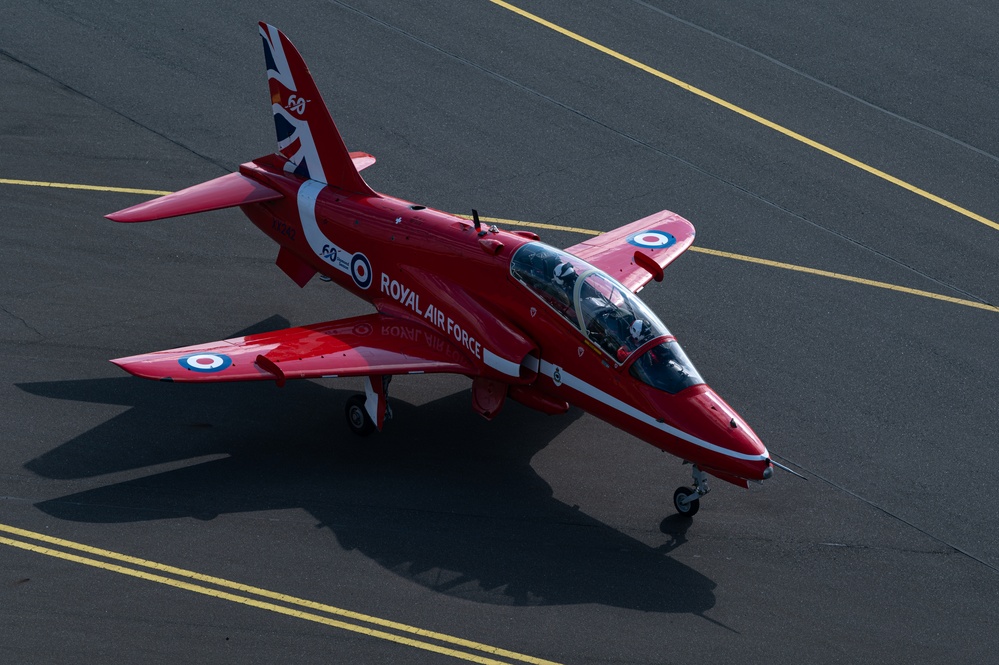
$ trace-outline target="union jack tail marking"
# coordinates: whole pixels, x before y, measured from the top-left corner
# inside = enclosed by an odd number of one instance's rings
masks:
[[[286,159],[285,170],[306,179],[313,180],[354,193],[377,196],[362,179],[355,166],[303,59],[289,39],[276,28],[261,22],[259,27],[263,42],[269,89],[278,145],[278,153]]]

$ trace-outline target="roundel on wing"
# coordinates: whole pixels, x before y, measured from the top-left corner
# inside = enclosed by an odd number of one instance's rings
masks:
[[[672,235],[663,231],[655,230],[647,230],[638,232],[628,237],[627,242],[638,247],[654,249],[663,249],[675,244],[676,238]]]
[[[366,289],[371,285],[373,276],[370,263],[364,254],[360,253],[355,253],[351,259],[350,264],[350,273],[356,285],[362,289]]]
[[[208,373],[219,372],[231,366],[232,362],[231,358],[224,354],[202,353],[185,356],[178,359],[179,364],[186,369],[199,372]]]

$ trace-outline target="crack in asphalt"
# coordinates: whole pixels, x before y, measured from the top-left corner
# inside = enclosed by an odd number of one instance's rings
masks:
[[[999,162],[999,157],[939,130],[889,110],[820,79],[753,48],[650,4],[642,0],[631,0],[635,3],[675,21],[750,53],[790,72],[886,115],[932,134],[974,152],[993,161]]]
[[[999,567],[941,537],[935,535],[911,521],[850,489],[843,485],[834,481],[783,456],[771,453],[772,456],[796,467],[834,488],[849,495],[891,518],[913,529],[936,542],[990,569],[994,572],[999,573]],[[835,543],[824,543],[830,546],[852,547],[851,545]]]
[[[930,275],[902,261],[845,234],[824,226],[736,183],[666,150],[657,147],[554,98],[420,38],[400,28],[338,0],[327,0],[332,4],[353,12],[406,38],[483,73],[492,78],[539,98],[646,149],[679,162],[691,169],[722,183],[786,214],[904,268],[917,275],[982,303],[991,304],[982,298]],[[92,103],[157,136],[228,173],[230,168],[211,157],[124,113],[0,48],[0,55],[51,81],[67,91]],[[767,60],[814,82],[823,85],[875,109],[937,135],[993,160],[999,161],[997,157],[938,131],[874,105],[752,49],[708,30],[650,6],[640,0],[633,0],[638,3],[715,37],[746,49]],[[998,573],[999,568],[970,552],[928,531],[909,520],[836,482],[781,456],[774,456],[801,469],[834,488],[851,496],[952,550]],[[3,311],[40,337],[45,336],[25,320],[0,305]],[[861,547],[828,542],[826,546]]]
[[[23,318],[10,311],[6,306],[0,305],[0,309],[9,316],[18,321],[28,329],[39,337],[38,341],[45,338],[45,335],[30,324]]]
[[[978,302],[994,306],[991,301],[931,275],[901,260],[862,242],[844,233],[825,226],[806,217],[739,184],[690,161],[621,130],[586,113],[530,87],[427,41],[411,33],[339,0],[327,0],[327,2],[357,14],[412,41],[483,73],[492,78],[535,96],[646,149],[674,160],[701,174],[724,184],[750,197],[791,217],[847,242],[863,250],[895,264],[914,274]]]
[[[5,49],[0,48],[0,55],[45,78],[67,91],[88,101],[155,135],[221,169],[226,173],[232,172],[231,168],[209,156],[200,152],[176,139],[122,112],[110,105],[106,104],[22,59],[17,57]]]

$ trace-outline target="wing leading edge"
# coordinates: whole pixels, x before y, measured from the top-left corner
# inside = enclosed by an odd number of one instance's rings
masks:
[[[208,382],[274,380],[281,384],[288,379],[433,373],[475,374],[474,368],[461,352],[444,337],[425,327],[405,320],[378,314],[363,316],[264,333],[111,360],[128,373],[144,378],[183,382]]]
[[[695,232],[693,225],[681,216],[669,211],[662,211],[652,215],[567,248],[567,252],[587,261],[612,276],[633,292],[637,292],[652,279],[663,280],[663,270],[693,243]]]

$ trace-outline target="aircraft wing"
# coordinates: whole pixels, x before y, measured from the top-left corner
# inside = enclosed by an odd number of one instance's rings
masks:
[[[662,211],[570,247],[564,250],[603,270],[635,293],[651,280],[662,281],[664,269],[693,243],[695,232],[694,227],[689,221],[670,211]]]
[[[431,373],[475,374],[473,366],[448,339],[428,328],[406,320],[377,314],[363,316],[229,339],[215,342],[116,359],[111,361],[129,373],[144,378],[183,382],[211,382],[257,380],[275,380],[281,386],[286,379]]]

